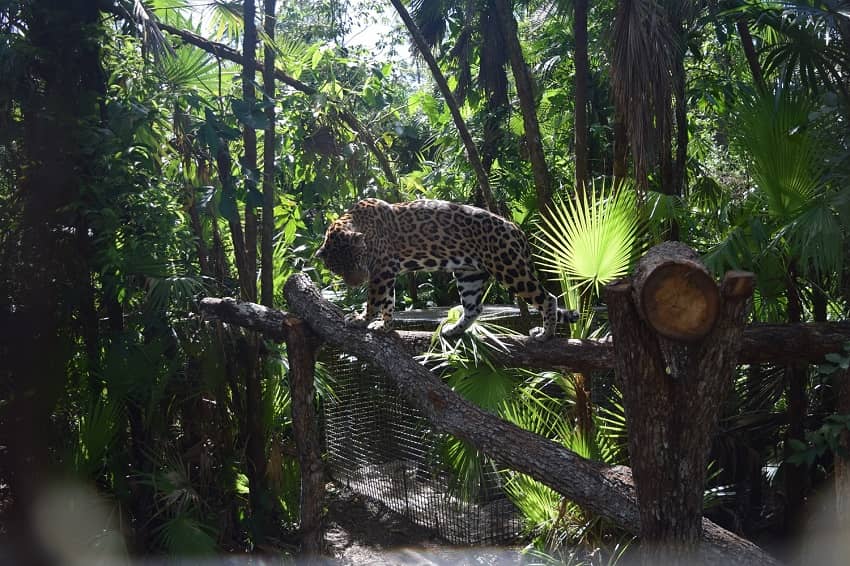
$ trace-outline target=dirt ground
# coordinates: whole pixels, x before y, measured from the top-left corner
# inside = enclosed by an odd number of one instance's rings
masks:
[[[328,514],[326,520],[326,541],[329,553],[336,559],[335,563],[347,566],[445,565],[496,566],[520,564],[519,552],[515,549],[493,549],[478,547],[473,548],[453,546],[443,541],[432,531],[413,523],[382,505],[343,488],[329,486],[333,491],[328,493]]]

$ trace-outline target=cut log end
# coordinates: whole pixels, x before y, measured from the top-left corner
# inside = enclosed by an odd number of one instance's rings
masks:
[[[690,262],[671,262],[656,266],[646,277],[640,290],[639,302],[646,321],[660,334],[671,339],[683,341],[695,341],[707,335],[713,328],[719,312],[720,298],[718,287],[713,279],[700,265]]]

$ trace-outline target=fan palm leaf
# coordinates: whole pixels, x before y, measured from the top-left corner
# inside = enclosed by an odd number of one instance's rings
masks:
[[[801,267],[822,274],[839,272],[843,263],[844,227],[837,212],[841,205],[828,190],[828,164],[824,157],[822,141],[817,134],[817,128],[811,119],[815,106],[807,97],[780,90],[774,95],[756,95],[743,101],[737,115],[735,141],[747,160],[747,167],[754,181],[758,192],[765,200],[770,222],[770,241],[766,249],[787,252]]]
[[[626,186],[617,191],[603,186],[601,190],[593,189],[586,200],[576,196],[570,199],[556,201],[547,216],[543,218],[541,231],[537,238],[538,256],[542,270],[559,276],[563,273],[581,289],[590,288],[598,295],[601,286],[627,274],[633,259],[641,228],[635,192]]]
[[[751,19],[764,29],[764,70],[767,75],[776,75],[784,85],[801,84],[808,92],[819,93],[823,88],[838,90],[847,96],[846,85],[841,69],[846,70],[850,64],[850,55],[847,50],[848,32],[850,28],[850,14],[846,9],[846,4],[835,0],[819,1],[808,0],[778,1],[752,0],[740,9],[749,14]]]
[[[779,90],[776,95],[755,95],[742,101],[735,123],[735,140],[748,159],[748,169],[760,191],[767,200],[768,212],[775,218],[787,218],[798,211],[812,199],[821,184],[824,169],[817,143],[811,132],[809,117],[814,108],[811,102],[804,97]]]

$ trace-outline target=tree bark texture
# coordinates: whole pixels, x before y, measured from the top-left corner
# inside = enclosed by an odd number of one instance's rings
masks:
[[[579,195],[585,193],[589,177],[589,165],[588,161],[589,147],[589,137],[587,113],[589,72],[587,19],[588,13],[588,0],[574,0],[573,32],[575,43],[575,117],[574,121],[575,135],[575,188]]]
[[[254,537],[259,542],[263,541],[266,533],[259,531],[261,525],[266,525],[269,508],[266,474],[266,445],[265,430],[262,420],[262,391],[261,378],[263,361],[259,356],[259,336],[249,333],[243,359],[245,374],[245,430],[247,434],[246,465],[250,491],[249,495],[251,511],[255,528]],[[257,301],[257,261],[258,223],[253,196],[257,191],[256,183],[257,159],[257,138],[255,129],[248,124],[242,124],[243,152],[241,166],[245,189],[244,243],[246,268],[246,276],[240,279],[240,285],[246,285],[241,294],[252,301]],[[243,19],[244,29],[242,51],[244,65],[242,69],[242,96],[246,107],[251,111],[257,102],[254,84],[257,66],[256,55],[257,36],[255,0],[243,0]]]
[[[533,79],[526,64],[518,36],[517,24],[513,14],[512,3],[507,0],[492,0],[499,21],[503,39],[505,43],[504,47],[507,51],[517,91],[523,123],[537,196],[537,205],[539,213],[546,216],[552,199],[552,182],[546,161],[536,110]]]
[[[268,124],[263,137],[263,191],[261,254],[261,303],[269,307],[273,306],[274,297],[273,270],[274,205],[276,136],[275,131],[275,104],[271,103],[266,107],[265,114]],[[275,101],[275,50],[267,44],[264,49],[263,78],[264,97],[269,101]],[[275,14],[276,0],[264,0],[264,33],[271,41],[275,38]]]
[[[614,187],[619,188],[625,180],[628,174],[628,168],[627,164],[628,154],[628,149],[627,128],[622,114],[617,110],[615,113],[613,124],[613,152],[612,175],[614,179]]]
[[[679,196],[683,195],[685,183],[687,153],[689,139],[686,88],[686,72],[684,62],[685,54],[681,53],[676,56],[674,64],[673,88],[674,102],[674,115],[676,127],[675,156],[672,169],[672,176],[668,194]],[[684,43],[686,34],[685,30],[680,30]],[[681,29],[681,23],[676,27]]]
[[[257,150],[257,141],[256,130],[248,124],[243,124],[242,130],[243,136],[244,152],[241,164],[245,188],[245,245],[248,270],[252,275],[248,292],[249,300],[255,302],[257,298],[256,279],[257,265],[258,222],[252,197],[256,192]],[[258,67],[256,57],[257,34],[256,23],[256,7],[255,0],[243,0],[243,22],[244,26],[243,47],[242,90],[243,101],[249,110],[253,110],[256,102],[256,94],[254,89],[255,75]]]
[[[613,336],[617,379],[624,397],[624,405],[629,425],[629,449],[640,513],[641,535],[645,563],[677,563],[698,558],[696,554],[703,531],[702,508],[705,474],[711,438],[716,424],[721,403],[731,388],[734,368],[738,359],[744,320],[755,281],[753,274],[732,271],[724,280],[720,290],[719,317],[703,340],[687,342],[673,341],[659,334],[640,314],[631,281],[623,281],[606,287],[605,292]],[[682,252],[677,248],[662,244],[660,252]],[[664,261],[653,261],[657,269],[664,269]],[[654,249],[646,256],[657,256],[660,250]]]
[[[481,194],[488,210],[495,212],[499,211],[489,183],[489,178],[485,170],[478,151],[464,120],[454,96],[425,39],[408,12],[400,0],[390,0],[410,33],[416,47],[428,66],[434,80],[443,96],[465,148],[471,166],[476,176]]]
[[[324,470],[321,457],[322,449],[318,427],[319,420],[316,411],[314,389],[314,379],[315,357],[318,343],[307,325],[299,319],[288,318],[284,321],[287,337],[287,354],[289,363],[290,388],[292,399],[292,409],[293,427],[301,474],[300,511],[301,515],[300,530],[301,553],[308,556],[322,555],[323,543]]]
[[[808,369],[804,363],[796,361],[786,366],[785,371],[786,386],[787,418],[788,427],[785,436],[785,457],[791,456],[790,441],[794,440],[805,443],[805,422],[808,404],[807,393]],[[785,495],[784,522],[783,526],[786,535],[791,536],[797,534],[803,526],[808,473],[802,465],[785,462],[783,466],[783,473]],[[798,323],[802,320],[803,306],[797,279],[795,263],[792,261],[789,266],[786,284],[788,319],[789,323]]]
[[[305,319],[320,338],[382,369],[395,382],[404,398],[423,413],[436,429],[458,437],[507,467],[526,474],[544,483],[591,512],[604,516],[620,527],[634,533],[640,531],[640,522],[628,468],[607,466],[584,459],[560,445],[503,421],[461,398],[432,373],[412,359],[404,343],[393,333],[384,333],[346,326],[339,309],[324,299],[306,276],[297,273],[286,282],[284,294],[294,313]],[[705,544],[700,549],[707,560],[744,564],[774,564],[774,560],[753,544],[722,529],[705,519],[703,523]],[[251,328],[270,327],[279,333],[286,315],[257,305],[248,305],[229,299],[204,299],[202,306],[205,313],[240,324],[243,319]],[[271,322],[262,322],[267,315]]]

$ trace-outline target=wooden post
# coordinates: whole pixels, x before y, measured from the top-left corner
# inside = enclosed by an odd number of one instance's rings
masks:
[[[629,434],[629,449],[638,502],[645,564],[676,563],[695,559],[703,531],[702,506],[707,458],[720,407],[732,384],[732,376],[741,346],[744,320],[755,280],[753,273],[728,272],[719,290],[692,250],[677,242],[666,242],[649,251],[639,264],[634,278],[609,285],[605,291],[613,337],[616,377],[623,394]]]
[[[286,344],[289,363],[290,387],[292,406],[293,427],[301,474],[300,515],[300,530],[301,554],[310,557],[315,557],[322,554],[324,544],[323,518],[325,474],[321,458],[322,449],[318,428],[318,418],[315,407],[314,382],[315,357],[319,342],[301,319],[288,318],[285,323],[287,330]]]

